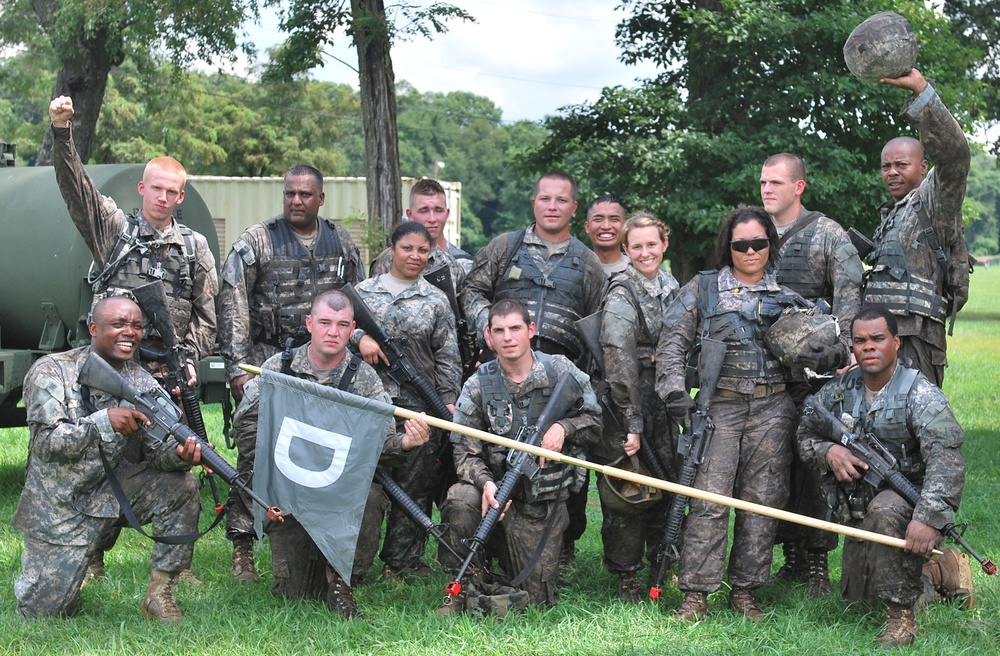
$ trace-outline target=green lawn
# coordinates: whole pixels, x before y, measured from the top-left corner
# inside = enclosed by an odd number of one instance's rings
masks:
[[[258,567],[266,573],[262,584],[240,587],[229,575],[229,545],[219,528],[198,542],[193,570],[205,583],[204,588],[180,587],[179,600],[187,618],[182,626],[161,626],[144,619],[138,610],[148,577],[149,542],[128,529],[108,560],[108,578],[84,590],[81,611],[75,618],[26,621],[15,614],[12,584],[19,571],[20,537],[7,521],[0,525],[0,654],[459,654],[782,654],[874,654],[873,640],[881,628],[881,615],[850,611],[837,595],[814,603],[801,585],[777,584],[761,591],[760,600],[770,612],[769,621],[757,626],[726,610],[724,591],[711,598],[713,617],[689,627],[672,622],[650,602],[630,607],[612,599],[615,580],[603,567],[599,534],[600,514],[595,492],[590,503],[590,527],[581,543],[577,564],[558,609],[531,611],[503,622],[438,617],[431,612],[441,602],[448,577],[441,572],[426,580],[403,585],[385,582],[362,586],[356,596],[367,621],[349,624],[330,614],[320,603],[281,603],[268,594],[269,562],[266,552],[258,552]],[[960,518],[971,523],[966,538],[984,554],[1000,560],[1000,461],[996,440],[1000,424],[1000,293],[1000,267],[974,274],[971,301],[961,315],[950,343],[945,388],[967,433],[968,478]],[[1000,654],[1000,579],[976,572],[976,608],[965,613],[949,606],[935,606],[918,615],[922,635],[908,654]],[[22,485],[27,438],[26,429],[0,430],[0,515],[11,516]],[[205,408],[210,431],[220,431],[221,421],[216,406]],[[665,603],[671,608],[679,602],[679,592],[671,590]],[[839,550],[831,561],[834,578],[839,578]]]

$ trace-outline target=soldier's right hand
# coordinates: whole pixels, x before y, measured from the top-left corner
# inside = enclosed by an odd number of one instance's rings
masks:
[[[696,407],[696,403],[687,392],[680,390],[676,390],[669,393],[664,400],[665,408],[670,415],[677,419],[684,419]]]
[[[122,407],[108,408],[108,416],[113,430],[117,433],[124,435],[132,435],[140,430],[149,426],[149,419],[141,412],[133,408]]]
[[[235,402],[239,404],[242,400],[245,394],[245,385],[252,378],[252,374],[248,373],[237,377],[230,381],[230,390]]]
[[[494,508],[499,508],[499,504],[495,497],[498,490],[497,485],[492,481],[487,481],[484,485],[482,499],[482,516],[485,517],[489,509]],[[498,521],[502,521],[513,500],[508,500],[500,516]]]
[[[75,112],[72,99],[67,96],[59,96],[51,101],[49,108],[49,114],[52,124],[56,127],[62,128],[67,127]]]
[[[390,363],[376,340],[368,335],[363,335],[359,341],[358,347],[360,355],[365,362],[374,367],[381,363],[388,367]]]
[[[841,445],[833,444],[827,452],[827,462],[831,471],[835,476],[837,480],[843,483],[850,483],[863,477],[865,472],[868,468],[867,463],[853,455],[852,451]]]

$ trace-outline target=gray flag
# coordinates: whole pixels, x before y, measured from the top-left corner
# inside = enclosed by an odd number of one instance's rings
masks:
[[[393,416],[393,406],[312,382],[265,369],[260,380],[260,408],[253,488],[263,498],[268,499],[298,520],[334,569],[349,583],[357,540],[368,494],[388,426]],[[262,535],[263,509],[255,508],[255,526],[258,536]]]

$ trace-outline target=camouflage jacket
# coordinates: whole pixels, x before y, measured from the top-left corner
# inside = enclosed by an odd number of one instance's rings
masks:
[[[282,215],[249,227],[237,241],[227,257],[222,270],[222,285],[219,296],[219,337],[220,353],[225,361],[229,381],[246,373],[238,368],[239,363],[259,364],[282,349],[282,345],[264,343],[254,337],[263,328],[256,325],[253,317],[261,308],[252,306],[255,295],[268,290],[258,290],[258,280],[265,276],[274,257],[274,252],[268,223],[284,220]],[[345,280],[341,280],[338,271],[328,270],[321,273],[323,281],[335,284],[342,282],[356,284],[363,279],[363,270],[359,252],[350,235],[345,229],[328,222],[339,240],[343,251]],[[300,311],[303,306],[307,314],[312,297],[312,291],[305,288],[299,298],[274,299],[275,312],[286,305]],[[328,221],[320,216],[319,221]]]
[[[165,471],[187,470],[190,466],[177,455],[175,442],[161,442],[143,432],[128,437],[112,431],[108,408],[131,405],[102,392],[92,389],[90,399],[97,411],[92,413],[85,408],[82,390],[78,382],[79,370],[91,351],[89,346],[42,357],[31,367],[24,381],[24,394],[30,438],[25,482],[13,521],[14,525],[37,539],[64,546],[79,546],[91,544],[100,525],[87,519],[119,517],[120,507],[107,481],[100,454],[102,449],[112,469],[140,471],[149,467]],[[136,364],[127,361],[120,373],[140,390],[149,391],[158,388],[156,380]]]
[[[511,233],[505,233],[496,237],[477,253],[472,267],[460,292],[459,300],[468,321],[473,324],[481,342],[481,346],[485,346],[483,334],[487,326],[489,309],[499,286],[505,282],[501,278],[505,272],[500,270],[508,259],[508,246]],[[598,310],[603,297],[606,275],[598,257],[589,250],[585,266],[583,289],[579,290],[579,316],[584,317]],[[528,256],[534,259],[542,272],[550,272],[560,265],[569,245],[564,246],[551,253],[547,243],[536,235],[533,224],[525,232],[523,246]]]
[[[331,387],[338,387],[351,359],[351,355],[348,351],[339,365],[330,370],[319,370],[313,364],[308,354],[309,343],[295,349],[290,366],[292,375]],[[245,398],[241,403],[234,421],[234,430],[238,436],[255,436],[258,429],[260,390],[257,377],[247,384]],[[378,375],[372,367],[362,361],[346,391],[356,395],[391,404],[391,399],[386,392]],[[389,423],[383,445],[382,458],[390,460],[403,453],[402,445],[403,435],[396,433],[394,421]],[[281,372],[283,368],[282,353],[269,357],[263,364],[262,368]]]
[[[432,271],[443,266],[448,266],[454,288],[457,293],[465,279],[467,271],[459,261],[435,243],[431,250],[425,270]],[[385,273],[389,273],[392,265],[392,249],[386,249],[372,262],[369,272],[369,277],[373,278]]]
[[[381,277],[374,277],[359,283],[356,289],[388,336],[400,341],[400,346],[412,361],[417,370],[424,374],[445,404],[455,404],[461,384],[462,367],[457,342],[455,318],[445,294],[420,277],[415,283],[396,296],[392,295],[381,282]],[[402,388],[389,377],[387,368],[381,364],[376,368],[387,391],[397,404],[407,408],[421,410],[427,407],[415,388],[408,386]],[[351,344],[355,348],[364,332],[358,329],[352,337]]]
[[[655,399],[655,369],[654,356],[661,331],[662,315],[679,286],[672,275],[662,270],[658,272],[656,280],[650,280],[631,266],[612,278],[605,302],[600,340],[604,355],[605,377],[609,384],[612,401],[624,420],[625,433],[644,433],[643,418],[643,406],[647,399]],[[639,324],[640,312],[645,325]],[[624,284],[630,284],[634,294]]]
[[[195,362],[211,353],[216,341],[216,296],[219,290],[215,259],[204,236],[191,230],[195,252],[189,255],[181,230],[189,230],[174,221],[168,228],[158,229],[143,219],[140,211],[138,215],[138,236],[147,240],[152,256],[161,263],[173,260],[174,268],[192,271],[190,289],[176,290],[170,287],[168,279],[164,277],[165,291],[170,301],[178,293],[180,302],[171,303],[171,313],[178,341],[185,349],[189,358]],[[58,185],[72,220],[93,255],[95,270],[102,271],[128,225],[125,213],[112,199],[101,195],[84,168],[72,140],[71,129],[52,126],[53,140],[53,162]],[[112,278],[111,287],[133,288],[151,280],[128,282]],[[136,250],[129,258],[142,257]],[[194,256],[190,264],[187,255]],[[101,296],[95,295],[95,303]]]
[[[568,370],[584,389],[582,410],[575,417],[562,419],[558,423],[566,430],[564,452],[569,444],[583,451],[598,441],[601,435],[601,410],[587,376],[568,359],[560,355],[550,356],[557,377]],[[495,481],[496,472],[491,470],[491,464],[496,464],[490,454],[498,450],[492,444],[458,433],[452,433],[456,469],[459,479],[475,485],[481,490],[487,481]],[[492,431],[489,418],[484,415],[482,386],[478,371],[466,381],[456,407],[454,422],[475,429]],[[554,387],[555,383],[550,381],[544,365],[535,356],[530,373],[524,381],[518,384],[511,381],[501,367],[501,377],[516,403],[529,402],[533,391],[541,387]]]
[[[846,413],[852,417],[855,429],[865,426],[878,438],[886,440],[889,423],[902,424],[919,446],[919,460],[914,469],[921,473],[918,477],[908,476],[922,491],[912,518],[939,529],[954,521],[954,514],[959,505],[965,481],[965,465],[962,451],[965,435],[942,391],[919,372],[907,393],[902,391],[900,400],[886,399],[886,393],[908,368],[898,364],[892,378],[869,406],[863,401],[864,389],[859,370],[855,367],[825,385],[816,396],[816,401],[839,417]],[[797,442],[800,456],[810,467],[822,473],[830,472],[826,454],[832,445],[831,436],[819,434],[817,420],[811,415],[803,415],[797,431]],[[905,405],[905,417],[898,417],[898,408],[889,407],[898,404]],[[857,405],[844,397],[859,397],[863,400]]]
[[[947,254],[949,245],[964,237],[962,210],[971,158],[968,142],[961,128],[936,93],[929,82],[926,88],[920,95],[912,94],[902,108],[901,116],[918,131],[928,159],[934,161],[934,166],[919,186],[899,201],[890,200],[879,208],[881,223],[874,236],[876,250],[891,236],[898,236],[899,245],[906,258],[906,269],[910,275],[930,282],[937,296],[942,296],[944,275],[922,232],[916,209],[920,205],[927,208],[937,240]],[[921,339],[944,351],[946,347],[945,323],[916,313],[897,316],[900,336],[920,335]],[[870,283],[865,292],[864,302],[881,302]],[[870,264],[877,266],[877,259]]]

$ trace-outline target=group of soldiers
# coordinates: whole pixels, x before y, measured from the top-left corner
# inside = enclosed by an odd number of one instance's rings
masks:
[[[144,434],[149,419],[123,401],[78,384],[79,365],[93,352],[143,389],[163,383],[161,364],[140,358],[139,345],[158,341],[127,292],[151,280],[162,280],[194,385],[195,363],[217,343],[236,402],[237,468],[247,480],[253,473],[260,389],[239,364],[257,365],[420,412],[444,406],[457,424],[512,438],[536,423],[561,375],[580,383],[572,409],[543,432],[541,448],[640,471],[648,463],[673,482],[688,463],[679,453],[697,409],[715,425],[693,478],[693,487],[822,518],[840,501],[851,501],[842,519],[907,541],[905,550],[846,540],[841,588],[845,598],[886,604],[889,618],[879,642],[908,645],[918,633],[913,610],[936,594],[973,603],[968,557],[954,549],[929,557],[958,507],[964,480],[963,435],[942,393],[949,280],[940,253],[962,239],[961,205],[971,155],[964,135],[929,83],[915,69],[889,83],[912,92],[901,113],[922,138],[894,138],[882,150],[882,177],[889,192],[866,271],[855,245],[835,220],[804,208],[805,163],[785,152],[765,160],[760,177],[761,208],[737,208],[722,223],[716,253],[718,270],[701,272],[683,287],[660,267],[669,242],[666,225],[646,213],[628,214],[620,198],[602,195],[589,204],[584,225],[592,249],[570,234],[578,204],[575,180],[563,172],[544,173],[534,185],[532,225],[495,238],[472,258],[444,239],[447,205],[441,184],[424,178],[413,186],[406,218],[366,277],[359,252],[348,232],[318,214],[325,200],[321,172],[303,164],[285,174],[283,213],[247,229],[231,247],[219,278],[205,238],[172,219],[184,197],[185,169],[171,157],[149,161],[139,186],[143,209],[129,217],[92,185],[72,145],[70,98],[50,103],[57,180],[72,217],[94,255],[96,274],[90,346],[39,360],[24,382],[31,442],[25,489],[13,521],[26,535],[22,574],[14,585],[20,612],[26,616],[71,614],[87,576],[103,576],[103,552],[112,547],[125,500],[110,489],[115,478],[140,523],[152,520],[154,537],[197,534],[197,486],[187,469],[200,462],[200,447],[190,442],[167,447]],[[424,420],[399,420],[385,435],[380,466],[428,515],[436,502],[454,545],[470,539],[490,507],[505,517],[481,551],[482,572],[498,560],[502,576],[475,581],[481,602],[555,605],[585,526],[589,476],[580,468],[544,460],[501,509],[496,495],[510,452],[457,431],[440,437]],[[672,556],[664,547],[664,527],[673,498],[653,490],[625,502],[618,482],[599,475],[605,564],[619,578],[616,596],[635,603],[642,597],[637,574],[648,560],[652,574],[664,557],[677,561],[676,585],[685,595],[673,618],[692,622],[710,614],[708,595],[721,587],[726,566],[728,507],[693,498]],[[350,581],[332,569],[295,517],[264,523],[272,552],[273,592],[283,597],[320,599],[346,619],[359,616],[350,585],[365,578],[380,550],[386,579],[427,576],[425,531],[391,504],[380,484],[371,483]],[[752,592],[770,581],[774,544],[783,544],[784,563],[776,577],[807,582],[814,597],[831,593],[827,554],[837,546],[836,535],[738,510],[728,569],[730,607],[755,622],[766,618]],[[888,489],[859,490],[866,465],[811,423],[808,403],[822,403],[863,434],[877,436],[922,494],[915,509]],[[193,541],[157,542],[143,612],[164,622],[184,619],[172,591],[192,562]],[[251,501],[235,486],[229,498],[226,534],[233,544],[233,576],[245,583],[257,583]],[[359,329],[346,285],[351,286],[388,336],[397,340],[440,404],[393,374],[381,341]],[[789,353],[773,347],[773,326],[797,311],[815,314],[824,302],[840,322]],[[446,269],[457,296],[429,284],[423,274]],[[596,349],[579,322],[597,313],[602,317]],[[448,572],[459,568],[453,553],[440,549],[437,562]],[[463,362],[458,340],[471,338],[476,347]],[[711,342],[724,344],[724,355],[711,365]],[[440,609],[462,611],[464,598]]]

